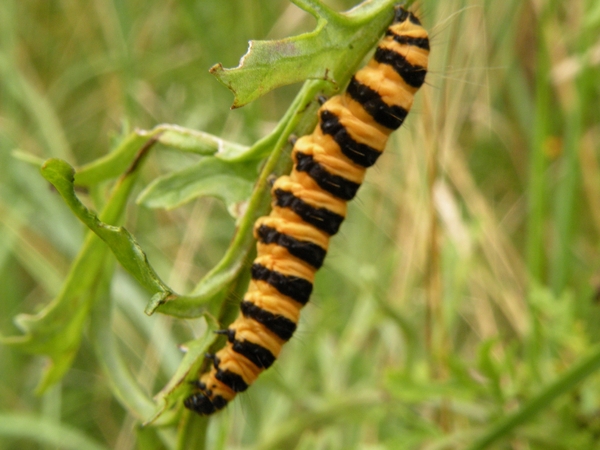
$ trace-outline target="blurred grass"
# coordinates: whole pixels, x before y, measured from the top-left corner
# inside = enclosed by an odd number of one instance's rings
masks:
[[[297,336],[286,347],[279,362],[230,408],[209,423],[210,448],[323,448],[464,449],[542,397],[548,400],[526,421],[501,435],[494,449],[595,449],[600,435],[600,380],[596,374],[550,398],[544,389],[568,379],[569,369],[592,353],[598,340],[600,272],[598,253],[600,186],[598,103],[600,7],[593,2],[455,0],[443,2],[424,0],[418,9],[432,37],[431,71],[411,115],[365,183],[318,277],[312,304],[305,310]],[[129,127],[150,128],[165,121],[198,129],[249,145],[271,129],[290,103],[297,87],[284,88],[240,110],[228,111],[232,96],[206,72],[216,62],[235,67],[250,38],[282,37],[310,29],[311,20],[283,0],[266,9],[257,0],[241,2],[71,1],[23,2],[4,0],[0,23],[0,274],[3,290],[1,334],[15,333],[11,318],[21,312],[34,312],[57,293],[85,233],[55,193],[49,190],[35,168],[11,157],[11,151],[18,148],[42,158],[61,157],[78,166],[105,154]],[[147,448],[155,440],[133,430],[133,417],[116,402],[86,344],[71,370],[61,384],[40,399],[32,395],[42,361],[0,347],[0,407],[4,417],[39,417],[40,426],[54,423],[112,449]],[[135,233],[157,271],[175,288],[186,291],[219,260],[235,228],[222,205],[206,199],[169,212],[130,208],[127,226]],[[180,358],[175,345],[191,337],[195,324],[142,315],[146,297],[131,279],[119,273],[111,287],[118,304],[113,330],[145,389],[154,394],[172,374]],[[147,182],[161,172],[187,164],[187,157],[166,151],[153,157],[143,176]],[[33,440],[0,436],[0,450],[40,448]],[[331,2],[332,7],[345,10],[352,2]]]

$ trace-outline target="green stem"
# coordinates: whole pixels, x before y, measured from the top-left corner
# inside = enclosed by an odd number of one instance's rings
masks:
[[[551,89],[549,77],[550,69],[549,55],[544,41],[543,30],[537,28],[538,45],[535,82],[536,90],[535,95],[536,99],[535,118],[531,144],[528,195],[527,249],[527,266],[531,282],[541,282],[543,274],[544,247],[543,243],[544,231],[544,216],[546,205],[545,197],[546,179],[546,162],[545,147],[549,124],[549,118],[551,99]],[[538,18],[540,26],[545,23],[544,18],[545,14],[541,13]]]
[[[547,7],[538,14],[536,31],[537,41],[536,75],[535,80],[535,105],[534,120],[532,130],[527,193],[528,210],[526,251],[526,262],[528,274],[528,301],[530,309],[530,318],[531,336],[526,345],[526,355],[533,375],[541,381],[541,376],[536,355],[540,354],[542,346],[540,324],[531,303],[535,286],[543,283],[545,252],[546,248],[544,244],[546,205],[547,201],[546,196],[547,179],[546,174],[546,147],[551,107],[550,63],[548,50],[544,35],[543,27],[550,9]]]
[[[581,93],[577,92],[573,106],[568,114],[567,119],[561,177],[559,183],[555,206],[555,214],[556,227],[552,260],[550,281],[553,292],[558,297],[566,286],[572,262],[570,257],[573,241],[573,229],[575,217],[576,197],[576,192],[578,188],[579,173],[578,168],[579,163],[578,152],[582,123],[582,108]]]
[[[564,152],[562,164],[562,177],[560,181],[556,204],[555,215],[556,226],[555,245],[551,275],[551,283],[554,294],[558,297],[567,285],[573,265],[572,257],[573,233],[576,223],[577,194],[580,187],[579,153],[588,103],[594,98],[595,78],[589,71],[589,65],[583,64],[582,72],[578,74],[574,84],[574,98],[566,117],[566,126],[564,142]],[[584,27],[578,39],[579,48],[582,53],[592,45],[595,38],[590,36],[590,31]]]

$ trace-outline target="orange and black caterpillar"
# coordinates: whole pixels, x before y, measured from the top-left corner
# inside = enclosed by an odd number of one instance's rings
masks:
[[[257,241],[257,256],[251,268],[252,280],[240,307],[241,313],[229,328],[219,332],[227,336],[227,346],[209,357],[214,361],[212,369],[200,377],[195,390],[184,402],[186,407],[202,415],[209,415],[225,407],[238,393],[246,390],[264,369],[270,367],[278,356],[282,346],[294,333],[301,309],[308,301],[312,290],[315,273],[322,265],[327,251],[330,236],[336,234],[346,214],[347,201],[355,196],[368,167],[373,165],[384,149],[389,135],[402,124],[412,105],[414,95],[423,83],[426,75],[429,50],[429,36],[416,16],[403,8],[397,8],[394,21],[379,44],[371,61],[353,76],[344,94],[334,96],[323,104],[319,111],[319,122],[313,133],[296,140],[292,154],[294,165],[291,175],[278,178],[272,187],[273,207],[270,215],[257,220],[254,231]]]

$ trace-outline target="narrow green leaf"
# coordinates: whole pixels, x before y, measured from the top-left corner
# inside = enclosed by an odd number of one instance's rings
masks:
[[[171,296],[173,292],[162,281],[148,262],[145,254],[131,233],[122,227],[110,225],[99,220],[97,216],[80,202],[74,191],[74,169],[66,162],[56,159],[51,159],[46,162],[42,168],[42,174],[54,186],[77,217],[103,240],[107,243],[117,259],[126,270],[137,279],[139,283],[151,292],[160,294],[164,298]]]
[[[224,202],[232,216],[238,218],[240,209],[240,204],[249,198],[252,192],[252,188],[257,175],[257,161],[242,163],[227,162],[214,157],[206,157],[195,164],[183,170],[160,177],[147,186],[139,196],[137,202],[151,208],[159,208],[172,209],[201,196],[211,196],[219,198]]]

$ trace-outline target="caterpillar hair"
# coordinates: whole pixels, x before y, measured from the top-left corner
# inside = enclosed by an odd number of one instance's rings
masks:
[[[225,407],[238,393],[246,390],[264,370],[271,366],[280,353],[283,344],[290,339],[296,329],[301,309],[308,301],[312,291],[315,273],[322,266],[331,236],[337,233],[346,215],[347,202],[355,196],[364,178],[366,169],[374,164],[384,149],[389,135],[402,125],[413,103],[414,95],[423,83],[427,72],[429,49],[428,34],[414,14],[400,7],[396,11],[394,21],[379,44],[372,59],[351,78],[345,93],[330,98],[319,108],[319,122],[312,134],[301,137],[295,142],[292,154],[294,166],[290,175],[279,177],[272,186],[272,210],[270,214],[257,220],[253,231],[257,242],[257,256],[251,267],[252,280],[240,307],[240,314],[227,330],[220,332],[227,336],[226,346],[210,357],[214,366],[195,383],[195,391],[183,401],[186,407],[202,415],[209,415]]]

